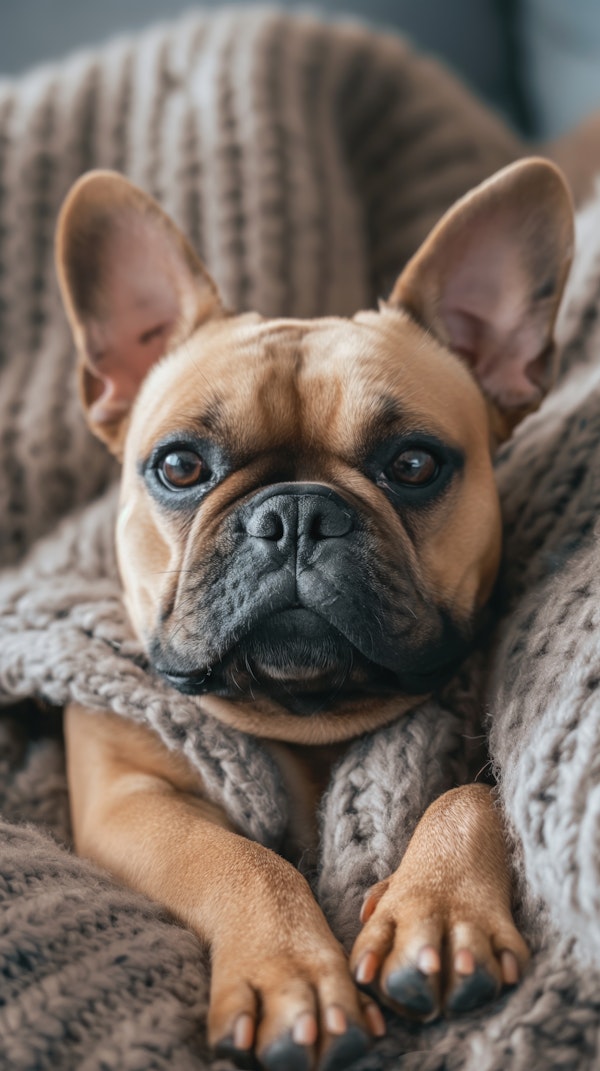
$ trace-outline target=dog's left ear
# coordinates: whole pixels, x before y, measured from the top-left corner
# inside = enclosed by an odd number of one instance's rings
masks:
[[[572,257],[574,237],[572,200],[560,171],[544,159],[530,158],[506,167],[460,200],[441,220],[397,280],[388,304],[405,309],[425,328],[468,362],[485,395],[504,413],[516,415],[537,405],[549,382],[553,326]]]
[[[144,377],[158,360],[172,348],[186,340],[196,327],[212,318],[225,315],[216,286],[184,236],[154,200],[118,173],[94,170],[76,181],[60,211],[56,239],[56,263],[62,295],[80,357],[79,372],[82,401],[90,428],[115,454],[120,455],[130,409]]]

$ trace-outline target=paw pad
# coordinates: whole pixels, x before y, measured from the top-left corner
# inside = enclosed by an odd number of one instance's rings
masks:
[[[498,986],[491,974],[479,965],[474,972],[460,981],[449,995],[446,1004],[447,1012],[459,1014],[471,1011],[493,1000],[497,994]]]
[[[311,1061],[306,1049],[296,1044],[289,1034],[277,1039],[269,1045],[262,1055],[262,1062],[267,1071],[309,1071]]]
[[[324,1057],[320,1066],[320,1071],[343,1071],[356,1061],[366,1055],[370,1047],[369,1039],[366,1033],[357,1026],[351,1026],[344,1034],[338,1036],[331,1045]]]
[[[413,1014],[420,1016],[429,1016],[436,1010],[437,1002],[428,977],[415,967],[407,966],[390,974],[385,984],[385,991],[391,999]]]

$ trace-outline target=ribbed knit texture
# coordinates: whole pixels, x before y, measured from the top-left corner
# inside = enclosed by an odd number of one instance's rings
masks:
[[[559,327],[561,384],[538,413],[526,422],[498,469],[506,523],[507,588],[513,605],[500,632],[488,695],[492,752],[498,769],[505,809],[518,835],[525,878],[531,891],[543,899],[558,930],[575,939],[578,957],[600,965],[600,557],[600,182],[595,200],[579,215],[577,233],[578,254],[563,306]]]
[[[272,314],[350,313],[382,294],[444,208],[470,186],[520,153],[519,144],[434,64],[415,56],[403,43],[351,27],[330,27],[264,11],[192,17],[0,88],[0,412],[2,470],[3,562],[15,563],[64,513],[97,497],[115,471],[84,429],[75,396],[72,352],[51,270],[51,238],[58,204],[73,179],[90,165],[121,168],[162,201],[204,257],[231,305]],[[42,737],[18,709],[0,724],[3,814],[0,858],[0,1065],[11,1069],[193,1069],[213,1066],[202,1041],[207,994],[206,963],[195,937],[165,920],[159,908],[123,890],[60,846],[69,838],[63,761],[58,741]],[[212,793],[251,836],[276,845],[284,835],[287,803],[276,772],[257,742],[206,719],[198,702],[178,695],[152,677],[124,616],[114,569],[112,530],[112,492],[35,548],[29,561],[1,579],[0,685],[5,701],[36,695],[59,705],[73,698],[145,720],[200,768]],[[357,906],[365,887],[397,864],[417,817],[432,797],[468,773],[477,673],[455,682],[443,706],[431,702],[352,748],[339,769],[323,806],[323,863],[315,883],[333,926],[348,943],[357,925]],[[566,945],[537,957],[530,976],[504,1005],[454,1024],[420,1028],[394,1021],[388,1038],[357,1068],[490,1069],[595,1066],[600,1010],[596,969],[581,971]],[[554,514],[540,528],[563,535],[552,543],[558,567],[571,554],[582,516],[571,508],[566,477],[560,526],[555,519],[557,476],[549,470],[542,422],[527,424],[500,468],[509,516],[509,583],[516,600],[547,567],[537,565],[537,544],[519,536],[520,510]],[[544,852],[523,817],[533,813],[521,779],[510,781],[519,760],[498,712],[493,739],[509,812],[524,846],[523,873],[550,903],[553,898],[534,868]],[[580,898],[570,897],[565,932],[578,932]],[[555,844],[552,880],[574,861]],[[566,437],[559,409],[553,402],[555,452]],[[515,717],[515,696],[509,694],[515,730],[528,736],[530,719]],[[543,933],[544,915],[530,903],[528,924]],[[581,434],[585,457],[595,444],[592,432]],[[573,311],[571,334],[578,337],[581,317]],[[577,865],[588,849],[578,837]],[[517,568],[524,547],[529,565]],[[504,701],[491,691],[494,711]]]

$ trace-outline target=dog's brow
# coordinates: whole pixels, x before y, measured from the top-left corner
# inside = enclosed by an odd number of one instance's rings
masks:
[[[387,393],[383,393],[373,400],[368,411],[365,431],[367,436],[379,435],[392,425],[396,424],[407,415],[395,396]]]
[[[202,413],[195,417],[195,421],[203,431],[207,431],[213,435],[223,429],[223,409],[222,400],[218,397],[214,397],[205,407]]]
[[[360,449],[363,454],[393,434],[399,435],[415,430],[415,413],[409,408],[405,408],[395,396],[389,393],[383,392],[378,396],[374,397],[364,415]],[[436,432],[435,427],[419,428],[435,436]]]

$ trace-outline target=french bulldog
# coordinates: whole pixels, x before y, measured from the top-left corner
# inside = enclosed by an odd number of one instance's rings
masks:
[[[553,325],[573,251],[571,199],[557,167],[534,158],[509,166],[463,198],[447,213],[400,275],[388,300],[351,318],[273,319],[227,311],[211,277],[178,229],[153,200],[117,173],[91,172],[77,181],[60,211],[56,266],[78,353],[81,399],[91,429],[123,463],[116,546],[127,612],[154,670],[182,692],[197,695],[204,711],[227,725],[261,737],[280,766],[293,802],[292,841],[300,854],[317,836],[316,812],[332,767],[350,741],[403,715],[448,680],[472,645],[496,585],[501,555],[501,517],[493,470],[494,449],[539,402],[551,378]],[[240,835],[182,755],[169,753],[150,729],[72,704],[64,716],[75,848],[162,904],[210,946],[213,967],[208,1037],[219,1053],[275,1071],[347,1067],[385,1027],[378,1000],[406,1014],[425,1018],[467,1010],[520,980],[529,952],[513,921],[506,835],[490,789],[480,783],[454,788],[425,811],[397,871],[371,889],[362,908],[362,928],[348,961],[302,876],[291,861]]]

